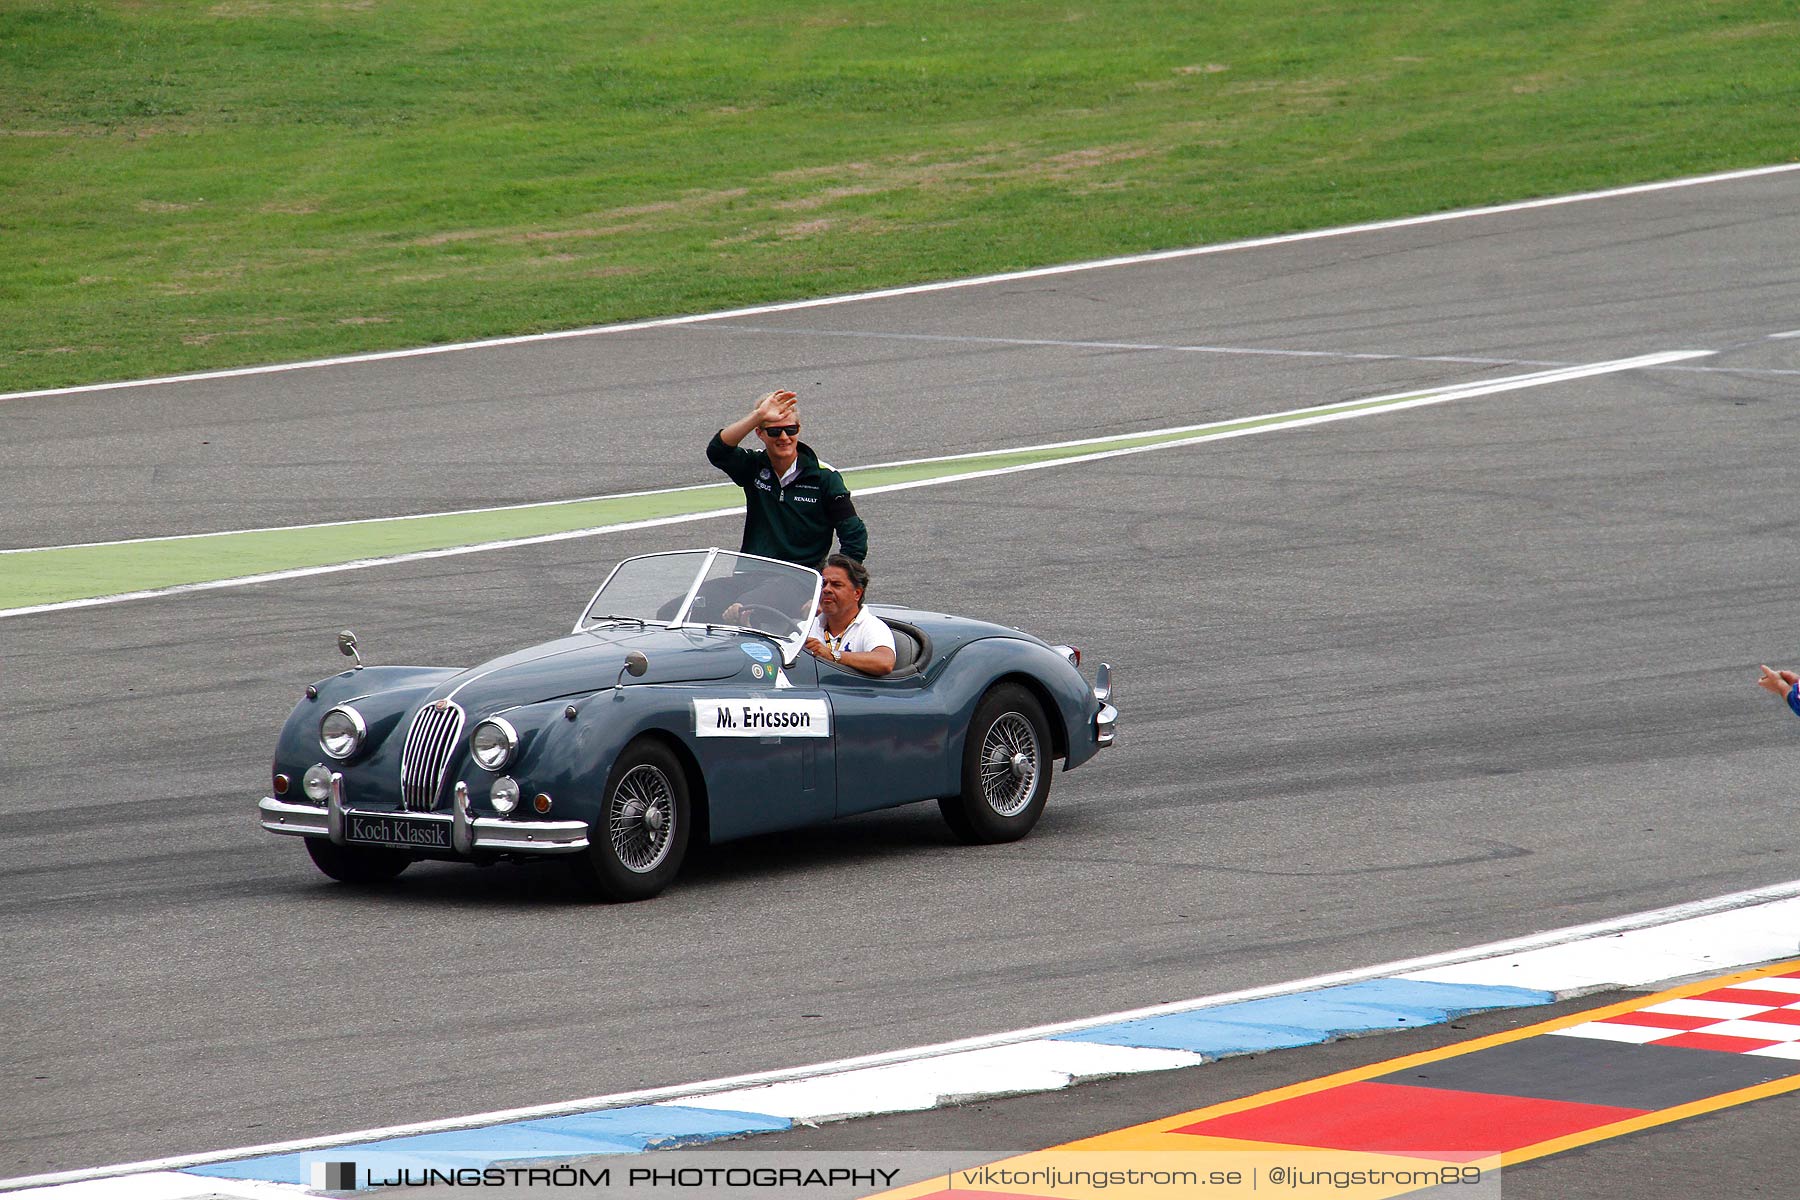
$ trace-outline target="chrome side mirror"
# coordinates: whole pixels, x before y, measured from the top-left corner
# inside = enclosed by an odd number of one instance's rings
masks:
[[[340,654],[355,658],[357,670],[363,669],[364,665],[357,650],[357,640],[353,631],[345,630],[339,633],[337,637],[337,644]]]
[[[640,651],[633,650],[627,654],[624,664],[615,683],[615,691],[622,688],[624,676],[628,674],[635,678],[639,678],[647,673],[649,666],[649,659]]]

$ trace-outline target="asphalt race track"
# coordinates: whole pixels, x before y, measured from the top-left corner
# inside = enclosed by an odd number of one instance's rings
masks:
[[[0,1177],[143,1159],[711,1078],[988,1033],[1406,958],[1795,878],[1793,719],[1753,683],[1758,662],[1794,666],[1800,352],[1800,324],[1800,173],[727,321],[284,373],[0,402],[0,546],[17,547],[418,512],[714,481],[702,443],[770,386],[801,392],[807,440],[840,467],[1166,427],[1671,350],[1712,350],[1707,359],[1192,447],[866,498],[875,598],[1004,620],[1118,666],[1120,745],[1056,783],[1045,822],[1022,844],[977,850],[954,845],[930,805],[700,853],[665,897],[629,908],[576,904],[550,870],[423,865],[378,891],[336,886],[254,821],[276,729],[306,682],[340,669],[332,635],[353,626],[370,662],[468,663],[566,630],[611,562],[652,548],[737,542],[734,519],[0,620],[0,941],[8,966]],[[1791,1176],[1800,1151],[1759,1136],[1769,1170]]]

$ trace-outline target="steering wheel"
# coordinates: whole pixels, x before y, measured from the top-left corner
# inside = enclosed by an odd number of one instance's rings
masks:
[[[762,632],[777,632],[784,627],[792,627],[795,623],[793,618],[781,610],[769,605],[751,602],[739,602],[736,606],[740,612],[735,623],[755,628]],[[753,618],[765,614],[772,619],[774,629],[766,629],[756,623]]]

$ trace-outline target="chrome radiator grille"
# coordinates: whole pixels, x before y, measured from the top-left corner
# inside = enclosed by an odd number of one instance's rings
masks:
[[[452,702],[438,701],[421,708],[415,717],[404,742],[401,759],[402,798],[406,808],[415,811],[429,811],[434,808],[452,752],[457,742],[465,717],[463,710]]]

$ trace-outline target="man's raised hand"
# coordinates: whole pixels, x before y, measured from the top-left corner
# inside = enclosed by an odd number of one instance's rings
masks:
[[[797,403],[797,394],[786,390],[777,390],[769,393],[761,398],[752,413],[755,423],[759,426],[774,423],[786,423]]]

